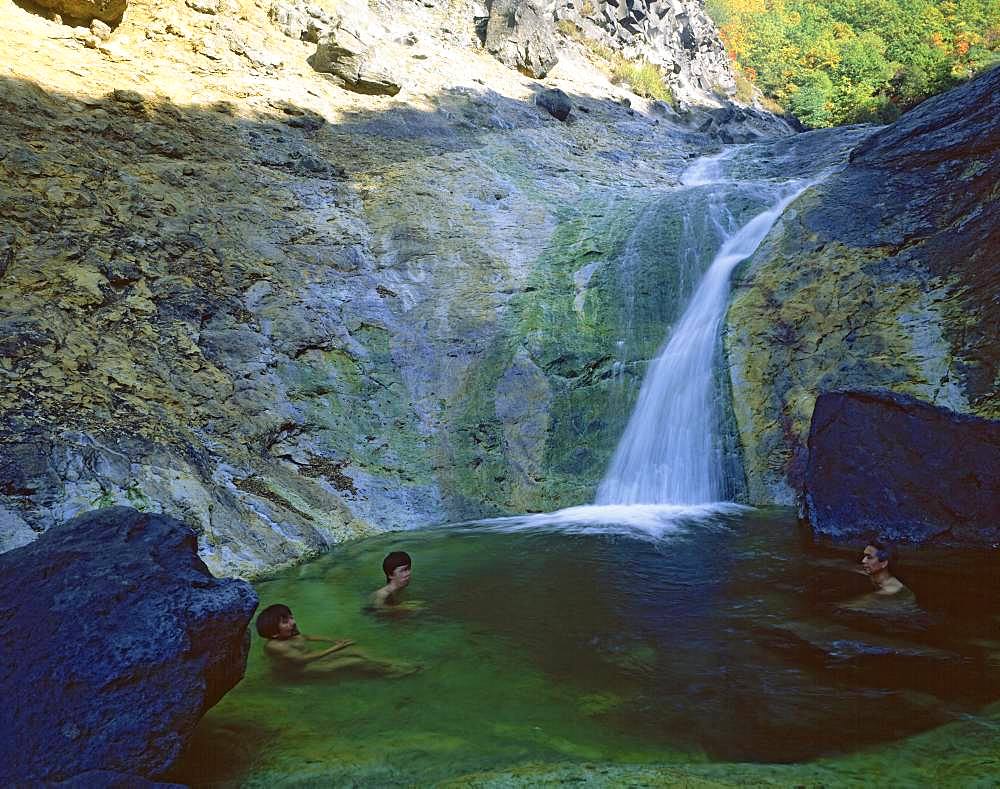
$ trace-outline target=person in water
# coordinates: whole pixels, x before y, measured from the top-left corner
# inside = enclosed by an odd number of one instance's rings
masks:
[[[421,601],[403,601],[402,596],[403,591],[409,586],[412,576],[412,561],[410,555],[403,551],[393,551],[384,558],[382,567],[387,583],[372,594],[372,604],[376,609],[389,610],[417,610],[423,606]]]
[[[909,589],[893,575],[891,565],[892,553],[888,545],[878,540],[872,540],[864,549],[861,559],[862,572],[868,576],[874,588],[874,594],[885,596],[890,596],[909,593]]]
[[[336,639],[305,635],[300,632],[291,609],[284,604],[274,604],[264,609],[257,617],[256,628],[260,636],[266,639],[264,649],[273,666],[287,674],[302,675],[328,674],[348,669],[383,676],[403,676],[419,669],[414,666],[372,658],[354,647],[355,642],[350,639]],[[312,649],[310,643],[326,643],[332,645],[321,649]]]

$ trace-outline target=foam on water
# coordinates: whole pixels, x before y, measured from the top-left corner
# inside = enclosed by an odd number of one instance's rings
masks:
[[[465,522],[456,525],[506,533],[525,531],[606,536],[615,535],[650,541],[660,541],[682,533],[691,527],[723,525],[722,517],[749,511],[753,508],[729,502],[715,502],[697,505],[587,505],[571,507],[552,512],[493,518]]]

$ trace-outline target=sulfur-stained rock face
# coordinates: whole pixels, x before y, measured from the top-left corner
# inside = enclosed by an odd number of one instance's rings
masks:
[[[553,80],[575,110],[564,124],[533,103],[541,86],[496,62],[475,39],[474,10],[379,7],[378,61],[407,79],[394,98],[347,92],[308,66],[318,29],[346,16],[343,6],[306,10],[315,24],[266,7],[231,0],[209,15],[183,4],[149,5],[139,0],[107,43],[67,38],[64,27],[5,5],[4,55],[33,46],[31,58],[0,58],[0,204],[0,534],[9,549],[86,510],[115,503],[170,514],[196,529],[201,556],[216,573],[246,575],[311,556],[335,542],[379,530],[524,509],[550,509],[588,501],[626,420],[644,366],[682,302],[680,275],[662,250],[678,238],[681,222],[668,199],[681,171],[711,140],[649,112],[570,51]],[[618,269],[624,250],[631,250],[629,272]]]
[[[1000,299],[1000,70],[995,69],[968,84],[933,99],[861,142],[847,167],[804,196],[782,220],[740,277],[727,318],[726,346],[751,501],[792,503],[803,480],[808,429],[817,395],[836,389],[885,388],[958,411],[996,418],[1000,413]]]

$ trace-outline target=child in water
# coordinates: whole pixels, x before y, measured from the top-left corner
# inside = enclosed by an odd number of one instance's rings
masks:
[[[387,555],[383,561],[382,568],[386,578],[386,584],[374,592],[371,599],[372,605],[375,609],[385,612],[419,611],[423,606],[423,602],[415,600],[407,601],[402,600],[402,593],[410,583],[412,575],[412,560],[408,553],[401,551],[393,551]]]
[[[417,671],[420,667],[373,658],[353,647],[355,641],[348,639],[336,639],[314,636],[306,636],[299,631],[293,613],[287,605],[274,604],[263,610],[256,619],[256,629],[265,640],[264,650],[274,667],[287,675],[302,676],[326,675],[348,669],[379,676],[403,676]],[[332,646],[315,650],[310,648],[310,642],[327,643]]]

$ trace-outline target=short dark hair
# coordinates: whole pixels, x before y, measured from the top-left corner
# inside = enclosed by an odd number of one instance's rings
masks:
[[[886,562],[888,567],[891,567],[895,561],[895,552],[891,545],[884,541],[876,538],[869,540],[867,544],[875,549],[875,555],[879,562]]]
[[[412,560],[408,553],[401,551],[393,551],[386,556],[382,564],[382,569],[386,576],[387,580],[390,579],[393,572],[400,567],[407,567],[412,565]]]
[[[279,631],[279,620],[292,616],[292,613],[289,607],[283,604],[273,604],[264,609],[258,616],[256,620],[256,629],[260,636],[270,639],[278,635]]]

